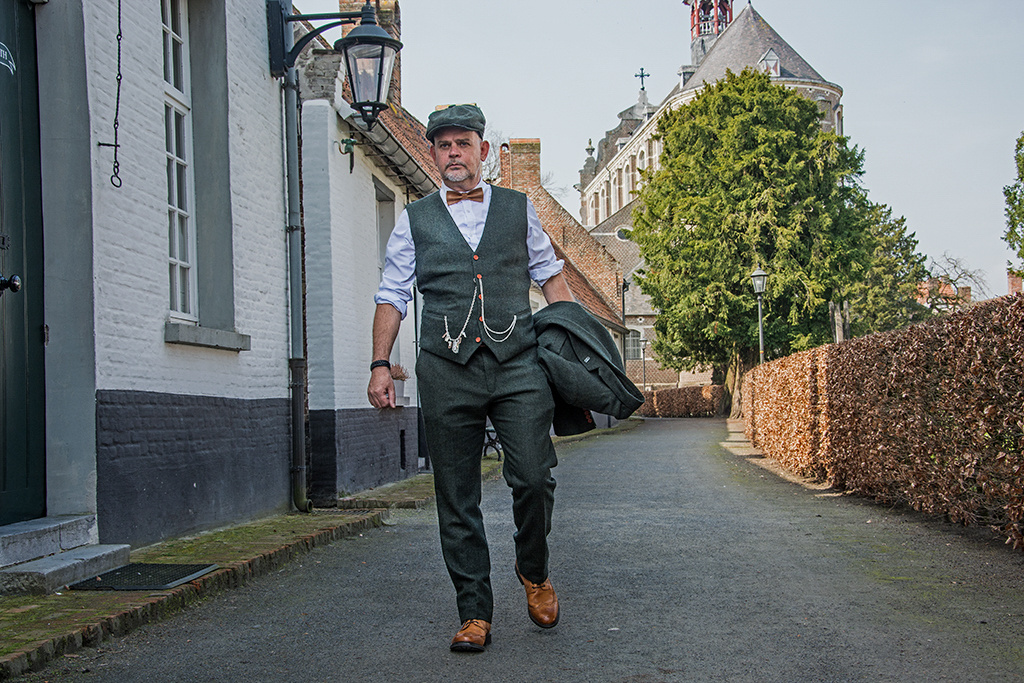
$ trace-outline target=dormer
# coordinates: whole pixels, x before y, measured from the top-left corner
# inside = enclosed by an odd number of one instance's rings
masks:
[[[769,48],[760,59],[757,64],[757,70],[767,73],[770,77],[779,78],[781,71],[780,60],[774,49]]]

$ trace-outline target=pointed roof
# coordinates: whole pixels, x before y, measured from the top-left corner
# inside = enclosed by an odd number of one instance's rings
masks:
[[[828,82],[808,63],[774,30],[749,3],[719,37],[701,62],[697,69],[684,85],[675,88],[666,99],[670,99],[678,93],[698,88],[724,79],[728,70],[738,73],[745,67],[757,68],[758,63],[769,50],[773,50],[779,59],[779,79],[786,79]]]

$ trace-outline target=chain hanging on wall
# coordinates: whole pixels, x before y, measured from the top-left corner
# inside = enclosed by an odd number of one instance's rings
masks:
[[[118,0],[117,8],[118,31],[116,36],[117,44],[117,65],[115,110],[113,122],[114,138],[112,143],[97,143],[102,147],[113,147],[112,174],[109,179],[114,188],[119,188],[123,185],[119,173],[120,167],[118,158],[119,142],[119,114],[122,77],[122,43],[123,39],[122,22],[122,2]]]

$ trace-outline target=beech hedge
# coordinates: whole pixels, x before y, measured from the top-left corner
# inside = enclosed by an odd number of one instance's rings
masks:
[[[964,525],[985,524],[1000,532],[1016,549],[1024,546],[1024,294],[982,302],[966,310],[897,331],[878,334],[802,352],[755,368],[744,376],[742,401],[747,439],[796,473],[890,504],[907,504],[920,511],[943,515]]]
[[[645,401],[636,414],[645,417],[710,417],[722,414],[725,396],[724,386],[718,385],[706,385],[666,389],[651,391],[642,391]]]

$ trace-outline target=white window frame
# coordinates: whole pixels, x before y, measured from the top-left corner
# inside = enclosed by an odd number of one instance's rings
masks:
[[[642,360],[643,356],[642,343],[642,332],[635,329],[629,329],[626,335],[625,344],[625,360]]]
[[[195,205],[194,158],[188,29],[188,0],[161,0],[161,45],[163,56],[163,110],[165,138],[165,163],[167,168],[168,290],[169,317],[173,320],[198,323],[198,288],[196,262],[197,245],[194,209]],[[179,26],[176,32],[169,20],[176,7],[178,14]],[[177,85],[169,81],[175,66],[181,71],[177,75]],[[181,117],[179,127],[176,115]]]

